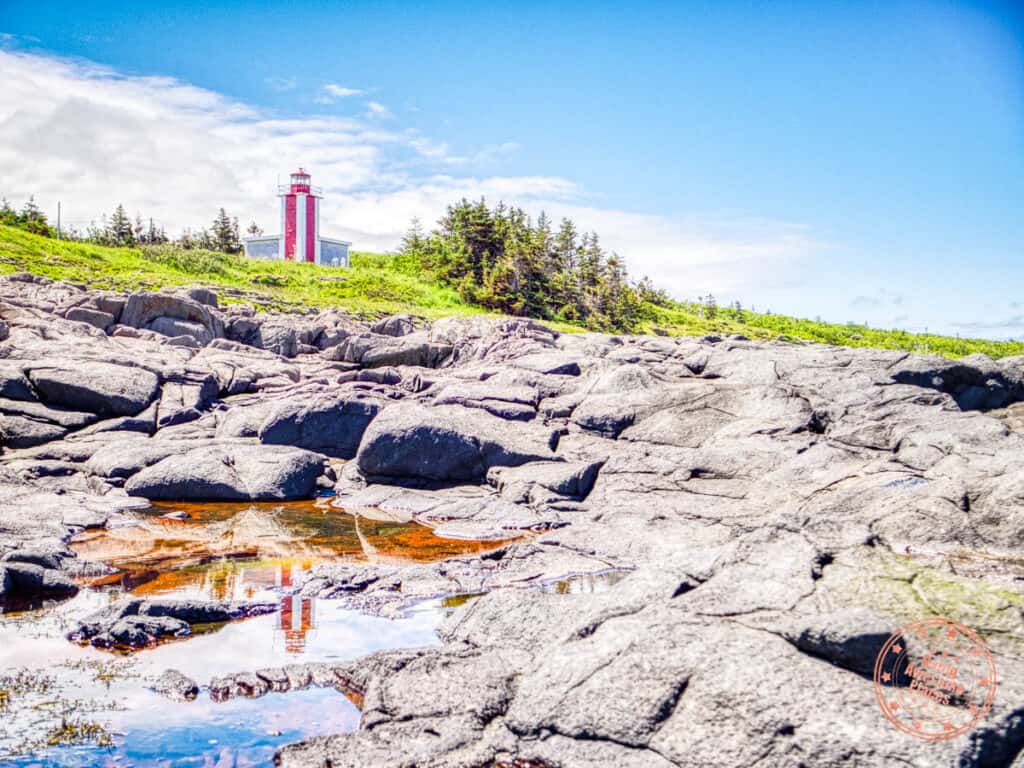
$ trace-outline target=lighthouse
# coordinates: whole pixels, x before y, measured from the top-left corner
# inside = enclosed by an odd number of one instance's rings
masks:
[[[349,242],[320,236],[320,204],[323,194],[320,188],[312,186],[310,174],[300,167],[298,171],[290,174],[288,185],[278,185],[278,195],[280,202],[280,230],[282,234],[244,238],[243,243],[246,255],[252,258],[273,259],[333,266],[349,267]]]
[[[281,229],[284,235],[279,244],[280,258],[290,261],[320,263],[319,222],[319,202],[322,196],[321,189],[311,187],[311,176],[301,168],[290,175],[290,184],[280,186],[278,192],[281,203]]]

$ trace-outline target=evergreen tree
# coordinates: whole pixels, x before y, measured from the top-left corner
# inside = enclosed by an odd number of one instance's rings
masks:
[[[264,231],[263,229],[259,227],[257,223],[253,220],[246,229],[247,235],[251,237],[258,237],[263,235]]]
[[[217,250],[217,241],[210,231],[204,228],[199,231],[195,237],[195,247],[200,249],[209,250]]]
[[[426,244],[426,240],[420,220],[414,217],[409,228],[401,240],[400,251],[404,253],[420,253],[424,248]]]
[[[703,299],[705,317],[709,319],[715,319],[717,315],[717,302],[715,297],[710,293]]]
[[[30,195],[23,208],[20,214],[20,218],[22,223],[41,221],[45,222],[45,217],[34,200],[34,195]]]
[[[34,200],[34,196],[30,196],[26,202],[22,210],[18,216],[17,226],[35,234],[46,236],[48,237],[53,236],[53,232],[48,224],[45,214],[39,209]]]
[[[557,257],[557,265],[560,270],[573,270],[577,269],[578,249],[578,234],[572,221],[567,218],[563,218],[557,235],[555,239],[554,249]]]
[[[654,289],[649,280],[635,287],[630,284],[623,260],[617,254],[606,255],[595,233],[580,236],[572,221],[564,218],[554,234],[548,216],[542,213],[534,224],[524,210],[501,203],[490,209],[483,199],[474,203],[464,199],[447,207],[435,230],[426,235],[416,220],[403,238],[396,263],[409,272],[426,272],[456,288],[465,300],[508,313],[543,318],[557,318],[607,330],[631,330],[650,317],[652,303],[671,305],[666,293]]]
[[[5,196],[0,202],[0,224],[11,226],[16,226],[20,223],[18,215]]]
[[[210,244],[202,247],[227,253],[236,253],[240,251],[240,238],[238,234],[237,220],[232,220],[226,213],[225,208],[220,208],[209,233]]]
[[[109,244],[115,246],[130,246],[134,244],[134,237],[132,224],[124,209],[123,205],[119,204],[111,217],[107,226],[107,239]]]

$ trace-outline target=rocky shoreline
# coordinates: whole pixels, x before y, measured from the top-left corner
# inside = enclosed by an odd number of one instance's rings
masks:
[[[445,536],[496,540],[493,552],[413,566],[323,564],[310,573],[300,592],[387,616],[438,595],[476,595],[441,626],[441,647],[384,652],[346,664],[244,672],[210,682],[218,698],[330,684],[359,699],[360,730],[286,747],[277,756],[283,766],[940,766],[1010,766],[1024,745],[1024,358],[947,360],[892,351],[717,338],[689,339],[557,333],[536,322],[481,317],[424,322],[405,316],[362,322],[338,312],[277,314],[221,303],[207,287],[121,296],[17,274],[0,280],[0,599],[60,599],[76,590],[72,578],[98,566],[81,563],[65,544],[78,531],[120,524],[148,500],[271,500],[336,492],[335,504],[357,515],[424,523]],[[899,733],[880,711],[871,680],[876,654],[893,630],[923,616],[945,616],[975,629],[990,647],[1000,676],[996,702],[969,735],[928,742]],[[171,606],[135,601],[95,617],[75,639],[144,645],[220,612],[231,619],[259,606]],[[538,589],[554,580],[607,571],[621,575],[607,590],[587,595]],[[194,684],[169,675],[166,688],[191,692]]]

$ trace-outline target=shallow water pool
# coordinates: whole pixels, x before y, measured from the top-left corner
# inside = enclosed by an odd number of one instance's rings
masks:
[[[436,627],[451,607],[443,600],[425,601],[398,619],[376,617],[343,608],[339,602],[299,597],[290,593],[303,572],[322,562],[353,561],[395,563],[423,562],[492,549],[500,543],[446,540],[419,525],[358,519],[320,501],[273,504],[156,505],[141,514],[137,525],[81,534],[71,543],[80,559],[101,562],[117,571],[80,580],[85,588],[73,599],[39,609],[0,615],[0,765],[20,766],[238,766],[267,764],[277,747],[306,737],[355,729],[360,715],[355,705],[335,689],[315,689],[214,703],[204,690],[194,702],[174,702],[150,691],[148,682],[167,669],[177,669],[203,686],[216,676],[296,663],[350,660],[378,650],[437,645]],[[79,620],[128,593],[135,596],[270,601],[279,603],[275,613],[199,630],[190,637],[126,655],[73,644],[64,638]]]

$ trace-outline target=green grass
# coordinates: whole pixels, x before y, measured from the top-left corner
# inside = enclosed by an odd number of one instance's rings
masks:
[[[150,248],[112,248],[40,237],[12,227],[0,226],[0,274],[24,271],[74,283],[118,291],[202,284],[221,288],[224,301],[256,303],[268,308],[286,309],[301,306],[322,308],[339,307],[361,316],[408,312],[432,318],[441,316],[475,314],[485,310],[465,304],[455,290],[391,268],[388,256],[354,252],[350,270],[297,263],[264,261],[201,250],[182,250],[169,245]]]
[[[146,249],[105,247],[50,239],[0,224],[0,273],[27,272],[89,286],[120,291],[200,284],[219,287],[222,301],[251,303],[270,309],[337,307],[364,318],[400,311],[428,318],[488,314],[487,310],[464,301],[455,290],[417,274],[401,256],[353,252],[349,270],[295,263],[263,261],[199,250],[188,251],[169,246]],[[705,307],[689,302],[678,302],[669,307],[649,307],[652,319],[644,324],[643,331],[668,335],[740,334],[757,339],[791,338],[845,346],[897,349],[955,357],[980,352],[995,358],[1024,354],[1024,343],[967,339],[826,323],[789,317],[720,308],[710,318]],[[565,332],[582,330],[562,323],[547,323]]]
[[[994,358],[1024,354],[1024,343],[1016,341],[996,341],[944,336],[933,334],[915,334],[900,330],[878,329],[856,324],[835,324],[772,314],[765,314],[742,310],[718,308],[713,319],[706,318],[706,308],[694,303],[682,302],[671,308],[656,308],[657,317],[648,330],[676,335],[730,334],[739,333],[755,339],[791,338],[841,346],[907,350],[912,352],[956,358],[975,353],[982,353]]]

